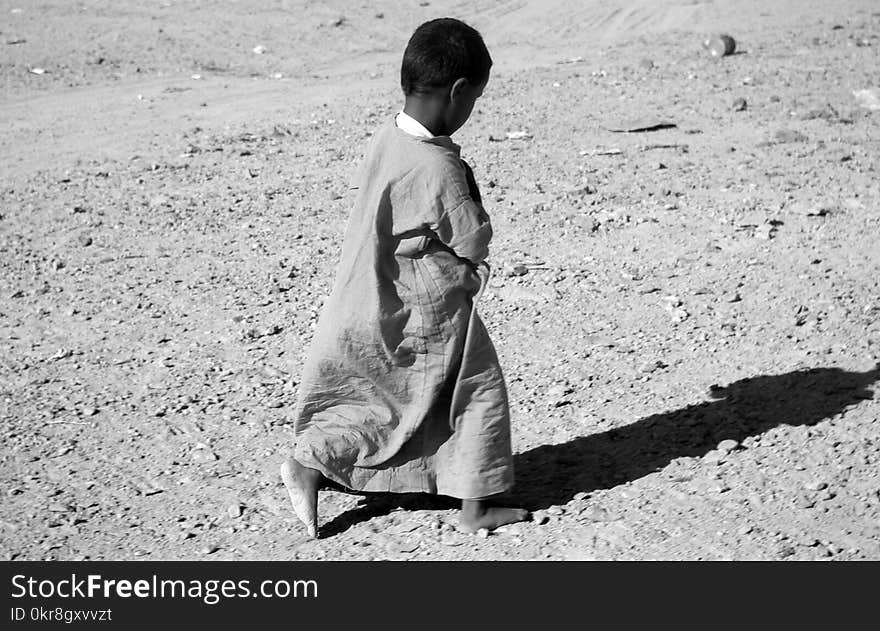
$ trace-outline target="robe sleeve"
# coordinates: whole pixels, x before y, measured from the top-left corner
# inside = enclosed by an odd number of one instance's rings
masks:
[[[455,156],[448,156],[443,159],[421,167],[408,174],[405,184],[397,189],[391,204],[401,209],[408,207],[407,219],[411,218],[413,212],[420,215],[420,227],[430,232],[432,237],[443,243],[461,258],[466,259],[476,266],[487,258],[489,243],[492,237],[492,229],[490,219],[479,201],[479,194],[472,176],[468,175],[469,167]],[[396,254],[409,255],[425,247],[427,239],[411,237],[401,240]],[[414,230],[417,226],[401,219],[397,222],[400,228],[407,227]]]

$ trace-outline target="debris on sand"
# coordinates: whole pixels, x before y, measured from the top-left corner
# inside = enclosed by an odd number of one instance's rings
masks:
[[[632,133],[656,131],[666,129],[677,128],[676,124],[665,120],[647,119],[637,119],[635,120],[623,121],[606,127],[605,130],[617,133]]]
[[[609,156],[622,155],[623,151],[618,148],[596,148],[598,149],[581,151],[579,155],[583,156],[589,155],[594,156]]]
[[[880,89],[874,88],[866,89],[853,91],[856,102],[859,107],[873,111],[880,110]]]
[[[665,368],[667,366],[663,361],[659,360],[654,360],[645,362],[639,366],[639,372],[649,374],[655,372],[656,370]]]
[[[198,447],[191,452],[191,458],[193,462],[200,464],[204,464],[216,461],[220,458],[209,449],[205,447]]]
[[[674,143],[653,143],[651,144],[647,144],[641,147],[642,152],[647,151],[662,149],[673,149],[678,150],[683,152],[687,152],[689,148],[688,144]]]
[[[711,56],[718,58],[731,55],[736,51],[736,42],[731,36],[724,34],[720,34],[706,38],[703,43],[703,47],[707,49]]]

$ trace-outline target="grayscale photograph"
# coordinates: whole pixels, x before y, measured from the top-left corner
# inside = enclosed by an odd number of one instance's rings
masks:
[[[376,0],[0,0],[0,550],[2,561],[879,561],[880,555],[880,44],[878,0]],[[280,589],[317,597],[318,582],[292,575]],[[89,614],[70,612],[68,622],[112,615],[108,603]]]

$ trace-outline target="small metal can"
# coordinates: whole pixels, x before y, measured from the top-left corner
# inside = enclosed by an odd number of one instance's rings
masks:
[[[713,57],[721,57],[733,54],[736,48],[736,42],[731,36],[724,34],[719,34],[708,37],[704,42],[704,46]]]

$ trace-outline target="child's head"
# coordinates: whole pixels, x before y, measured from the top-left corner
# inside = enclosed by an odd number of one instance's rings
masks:
[[[445,128],[442,133],[450,134],[459,128],[469,117],[476,100],[481,94],[488,80],[492,62],[491,57],[479,32],[461,21],[451,18],[442,18],[429,21],[418,27],[411,37],[404,53],[401,69],[401,87],[408,100],[428,100],[443,106]]]

